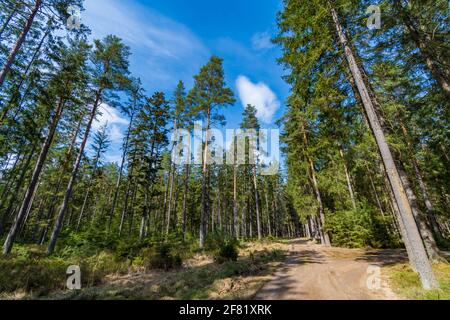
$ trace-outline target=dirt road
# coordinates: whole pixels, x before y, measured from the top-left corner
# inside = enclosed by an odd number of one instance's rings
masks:
[[[324,247],[304,240],[296,240],[291,243],[290,255],[280,268],[275,274],[273,279],[265,285],[255,296],[255,300],[351,300],[396,299],[395,295],[389,287],[381,272],[381,287],[371,290],[367,284],[369,276],[373,275],[377,267],[405,261],[405,253],[400,250],[375,250],[371,251]]]

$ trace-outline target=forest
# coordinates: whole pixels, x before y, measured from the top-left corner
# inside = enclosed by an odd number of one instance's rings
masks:
[[[284,68],[283,79],[290,87],[284,114],[276,123],[280,131],[281,160],[273,174],[265,174],[268,164],[260,162],[255,148],[262,140],[240,137],[239,133],[263,131],[265,125],[258,119],[256,105],[243,107],[241,121],[229,145],[215,149],[211,129],[227,129],[223,109],[234,107],[237,97],[226,77],[221,56],[212,55],[192,78],[191,88],[181,81],[174,83],[172,92],[149,92],[138,77],[130,72],[131,49],[115,34],[93,40],[88,26],[70,27],[74,6],[83,8],[83,0],[0,0],[0,239],[3,247],[0,262],[0,294],[22,290],[44,295],[65,287],[66,268],[73,264],[82,266],[83,286],[96,286],[107,274],[135,267],[169,270],[181,268],[192,254],[211,254],[216,264],[241,262],[234,272],[242,276],[251,265],[282,259],[278,250],[250,254],[252,261],[245,265],[239,258],[246,243],[267,244],[302,238],[326,247],[388,249],[405,249],[410,268],[417,274],[423,289],[437,289],[443,284],[433,269],[436,264],[446,265],[450,243],[450,183],[449,134],[450,78],[448,2],[443,0],[284,0],[276,21],[277,33],[271,41],[283,51],[277,62]],[[112,138],[107,124],[95,129],[96,120],[111,107],[128,120],[118,162],[106,161],[105,153],[111,148]],[[203,124],[200,148],[190,154],[180,153],[181,139],[172,139],[173,132],[182,129],[192,133],[198,120]],[[368,9],[372,4],[382,9],[382,27],[368,28]],[[244,164],[237,161],[238,148],[245,150]],[[232,163],[215,163],[210,159],[234,159]],[[177,153],[185,158],[182,163],[175,161]],[[448,278],[443,286],[450,288]]]

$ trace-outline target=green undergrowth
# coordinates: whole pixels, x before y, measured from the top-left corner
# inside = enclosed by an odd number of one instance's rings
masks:
[[[179,236],[166,239],[148,239],[144,241],[134,238],[117,239],[98,234],[86,233],[78,234],[66,234],[59,243],[56,252],[50,256],[46,254],[46,247],[34,245],[16,243],[10,256],[0,256],[0,298],[37,298],[49,296],[56,292],[66,292],[67,268],[73,265],[80,266],[83,291],[68,294],[82,298],[90,292],[96,292],[95,288],[106,284],[105,277],[109,275],[125,275],[135,273],[157,272],[167,278],[165,283],[160,284],[157,291],[148,293],[146,298],[160,298],[166,296],[181,298],[201,298],[205,292],[204,288],[222,278],[252,274],[263,269],[265,263],[279,259],[283,255],[277,251],[267,251],[238,258],[241,251],[246,245],[219,233],[211,234],[207,239],[206,246],[203,250],[198,247],[198,241],[189,236],[183,242]],[[183,262],[199,254],[211,257],[212,263],[196,268],[183,268]],[[130,296],[127,298],[139,298],[140,294],[136,293],[137,297]],[[121,294],[122,298],[128,294]]]
[[[397,265],[387,268],[390,283],[393,290],[401,299],[418,300],[450,300],[450,265],[446,263],[437,263],[433,265],[433,269],[440,286],[440,289],[430,290],[424,290],[421,285],[419,277],[417,273],[413,272],[409,266],[405,264]]]
[[[284,259],[284,251],[277,249],[271,249],[250,253],[249,255],[241,256],[235,261],[229,260],[221,263],[215,262],[210,262],[204,265],[184,268],[166,272],[160,272],[124,285],[120,283],[98,287],[93,287],[63,295],[53,297],[59,299],[78,299],[82,300],[101,299],[160,300],[187,300],[220,299],[250,299],[268,278],[263,278],[274,272],[277,264]]]

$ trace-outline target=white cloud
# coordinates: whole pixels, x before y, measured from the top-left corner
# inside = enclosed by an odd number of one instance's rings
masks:
[[[241,75],[237,78],[236,83],[242,105],[245,106],[250,104],[256,107],[257,111],[257,117],[261,120],[266,123],[271,123],[276,112],[280,107],[280,103],[277,98],[275,94],[266,84],[262,82],[254,84],[246,77]]]
[[[260,50],[269,49],[273,47],[274,47],[274,45],[271,41],[271,35],[267,32],[261,32],[254,34],[251,40],[252,44],[252,47],[256,50]]]
[[[209,52],[198,38],[185,26],[160,14],[146,6],[141,5],[136,1],[104,0],[86,0],[84,6],[86,10],[82,14],[82,22],[92,30],[93,38],[101,38],[113,33],[123,39],[126,44],[130,46],[132,54],[131,61],[131,69],[135,76],[140,76],[150,91],[173,89],[179,79],[186,79],[191,77],[199,67],[207,59]],[[186,61],[191,61],[187,65]]]
[[[114,108],[104,103],[102,103],[99,108],[99,113],[96,119],[93,123],[92,127],[94,131],[98,131],[100,127],[104,126],[107,122],[111,132],[113,128],[120,131],[121,130],[114,125],[128,125],[129,121],[121,116],[119,112]],[[115,137],[117,138],[117,132],[114,132],[116,135]]]
[[[105,160],[109,163],[115,163],[119,165],[121,164],[122,160],[122,153],[107,153],[105,156]]]
[[[120,112],[116,109],[104,103],[102,103],[99,108],[99,112],[95,120],[92,125],[92,133],[90,136],[87,150],[93,157],[92,143],[94,135],[101,127],[107,124],[107,128],[109,139],[111,143],[104,156],[104,159],[108,162],[113,162],[120,163],[122,156],[122,149],[124,134],[126,131],[129,124],[129,120],[121,116]]]
[[[109,136],[111,141],[120,141],[122,140],[124,136],[122,132],[118,126],[116,125],[112,125],[109,130]]]

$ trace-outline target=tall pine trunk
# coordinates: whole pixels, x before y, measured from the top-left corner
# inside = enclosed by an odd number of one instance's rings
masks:
[[[186,240],[186,235],[187,215],[187,200],[189,189],[190,169],[190,165],[188,161],[185,166],[184,190],[183,198],[182,215],[182,228],[183,240]]]
[[[326,246],[330,246],[331,244],[330,237],[328,233],[323,230],[325,223],[325,214],[324,207],[321,194],[316,176],[316,170],[313,162],[309,155],[307,155],[307,159],[309,166],[309,173],[312,187],[314,191],[318,206],[319,214],[318,229],[321,239],[321,243]],[[309,144],[308,138],[305,127],[302,123],[301,128],[304,140],[305,150],[306,150]]]
[[[126,193],[125,191],[124,207],[123,205],[120,221],[118,234],[119,236],[120,237],[122,233],[125,220],[125,217],[128,210],[128,206],[131,189],[131,174],[130,176],[127,184]]]
[[[258,187],[257,176],[257,172],[256,165],[254,165],[253,168],[253,178],[255,193],[255,207],[256,211],[257,229],[258,239],[261,240],[262,238],[262,232],[260,212],[259,198]]]
[[[237,172],[238,168],[237,163],[236,141],[236,137],[234,137],[233,150],[233,156],[234,160],[233,169],[233,235],[236,239],[239,238],[239,234],[238,215],[238,210],[237,189]]]
[[[21,75],[20,80],[10,98],[8,103],[2,112],[0,119],[0,123],[3,123],[11,109],[13,108],[15,101],[19,99],[21,89],[25,81],[29,76],[28,74],[33,64],[39,57],[46,38],[50,35],[51,29],[52,28],[48,27],[44,35],[41,39],[32,56],[32,57],[24,71]],[[17,104],[18,109],[14,115],[13,120],[14,122],[21,108],[21,103]]]
[[[265,200],[267,215],[267,222],[268,234],[271,238],[272,234],[271,219],[271,213],[269,205],[268,194],[268,190],[266,190],[265,195]]]
[[[171,160],[170,162],[171,170],[169,177],[169,186],[170,184],[169,191],[168,208],[167,213],[166,228],[165,233],[166,239],[167,241],[170,231],[170,227],[172,211],[172,206],[174,189],[175,171],[176,169],[175,162]],[[177,130],[177,120],[175,120],[174,123],[174,127],[173,129],[175,133]],[[176,140],[172,145],[172,153],[175,148],[176,146]]]
[[[423,243],[413,215],[412,210],[402,183],[391,152],[388,145],[378,117],[375,111],[375,107],[363,78],[363,73],[357,63],[355,57],[342,27],[339,21],[338,14],[334,8],[330,7],[332,16],[340,42],[343,48],[344,54],[358,89],[371,128],[375,137],[384,166],[396,201],[398,206],[399,212],[405,228],[407,239],[404,239],[406,246],[409,246],[409,257],[412,265],[416,266],[424,288],[429,289],[438,287],[437,281],[434,275]]]
[[[77,126],[72,136],[71,142],[59,171],[58,181],[57,181],[55,190],[52,197],[48,211],[46,218],[45,216],[46,221],[46,225],[42,228],[36,243],[42,245],[45,240],[49,227],[50,222],[54,214],[56,203],[57,205],[58,195],[62,186],[65,172],[68,170],[72,153],[72,151],[75,147],[76,141],[83,121],[82,117],[77,125]]]
[[[6,60],[6,62],[3,68],[0,72],[0,88],[1,88],[6,78],[7,73],[9,72],[15,60],[16,56],[20,50],[30,30],[36,15],[41,7],[42,0],[36,0],[36,1],[20,35],[15,44],[11,50]]]
[[[43,145],[32,175],[32,177],[18,213],[6,239],[3,248],[3,254],[8,254],[10,253],[15,239],[20,227],[23,223],[29,207],[31,206],[38,183],[40,177],[49,151],[55,135],[56,129],[60,120],[64,105],[64,101],[60,98],[51,124],[49,128],[49,131]]]
[[[54,250],[56,245],[57,239],[61,230],[65,214],[67,210],[68,205],[71,198],[73,189],[79,169],[82,158],[90,133],[93,122],[97,113],[98,108],[100,104],[100,100],[102,93],[101,88],[96,94],[96,98],[90,114],[89,118],[83,139],[75,162],[72,171],[65,193],[64,198],[59,211],[50,240],[47,250],[48,254],[52,254]]]
[[[409,151],[412,165],[424,202],[430,224],[431,225],[436,236],[441,236],[440,230],[435,217],[434,212],[433,205],[430,198],[427,186],[424,181],[420,168],[413,149],[412,143],[407,130],[402,120],[400,120],[400,124],[403,135],[405,137]]]
[[[4,229],[13,209],[15,203],[19,194],[26,177],[27,172],[33,158],[34,154],[36,150],[36,145],[34,144],[27,157],[20,169],[21,171],[19,179],[17,180],[12,194],[9,200],[8,205],[0,221],[0,234],[3,234]],[[5,199],[6,201],[6,196]]]
[[[353,208],[355,211],[357,208],[355,197],[351,180],[350,172],[349,171],[345,157],[343,147],[341,146],[339,152],[340,150],[340,155],[343,162],[344,170],[346,178],[348,190],[352,202]]]
[[[132,125],[133,125],[134,115],[134,110],[131,115],[124,146],[122,155],[121,164],[119,170],[119,174],[116,183],[111,208],[109,212],[109,217],[108,230],[110,230],[115,210],[117,203],[119,191],[123,175],[124,168],[125,164],[125,160],[128,150],[129,143]],[[134,103],[133,110],[135,109],[135,104],[137,103]],[[122,217],[121,219],[121,227],[122,225]],[[122,229],[122,227],[119,228]],[[119,234],[120,236],[120,231]]]
[[[412,212],[414,217],[421,236],[423,240],[424,245],[429,258],[437,261],[442,260],[440,253],[431,231],[427,224],[427,222],[424,215],[420,209],[417,200],[406,172],[401,163],[398,168],[399,174],[407,195],[409,201],[411,205]]]
[[[206,231],[206,221],[208,214],[208,204],[209,198],[207,181],[208,167],[209,138],[209,131],[211,124],[211,107],[208,108],[207,115],[207,124],[205,136],[205,144],[203,157],[202,180],[201,208],[200,225],[199,238],[199,242],[200,248],[204,248],[205,243]]]

